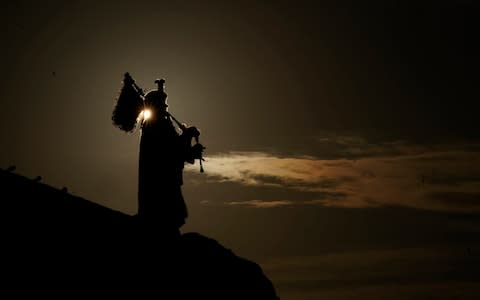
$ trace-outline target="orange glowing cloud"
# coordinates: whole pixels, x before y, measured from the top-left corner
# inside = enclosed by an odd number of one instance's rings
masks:
[[[222,182],[234,182],[249,186],[269,186],[281,189],[292,189],[301,192],[316,193],[316,199],[305,201],[289,199],[281,199],[266,201],[259,199],[229,203],[233,205],[245,205],[265,208],[289,205],[312,204],[342,207],[366,207],[396,205],[435,210],[465,212],[480,212],[480,154],[474,151],[437,147],[433,149],[427,149],[417,146],[410,147],[403,145],[394,154],[384,155],[379,146],[374,149],[379,155],[368,156],[352,159],[345,158],[331,159],[321,159],[307,156],[291,157],[283,157],[261,152],[234,152],[209,156],[207,160],[207,174],[211,180]]]

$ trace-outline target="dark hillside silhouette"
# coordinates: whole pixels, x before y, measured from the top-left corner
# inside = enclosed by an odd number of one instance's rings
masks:
[[[130,292],[136,298],[179,299],[278,299],[272,284],[257,264],[237,256],[214,240],[195,233],[187,233],[172,241],[151,232],[146,236],[145,231],[137,221],[137,217],[124,214],[67,193],[64,189],[58,189],[5,170],[0,170],[0,181],[2,205],[2,270],[5,286],[17,295],[30,291],[36,295],[96,295],[115,296]]]

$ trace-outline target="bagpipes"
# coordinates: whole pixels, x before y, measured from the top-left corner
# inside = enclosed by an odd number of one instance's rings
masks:
[[[116,100],[116,104],[113,111],[112,117],[113,125],[123,131],[128,132],[133,132],[137,125],[141,113],[144,109],[144,93],[142,89],[138,87],[129,73],[125,73],[122,88],[118,97]]]
[[[187,127],[185,123],[182,123],[175,118],[171,113],[167,112],[166,112],[169,117],[177,124],[182,131],[182,134],[186,135],[189,141],[192,138],[194,138],[196,143],[192,148],[192,152],[191,159],[187,161],[193,164],[195,159],[199,159],[200,167],[200,172],[202,173],[204,172],[203,163],[204,159],[202,155],[204,149],[206,149],[199,141],[200,131],[194,126]]]
[[[112,116],[113,125],[121,130],[129,133],[133,132],[142,118],[140,117],[145,109],[145,91],[137,85],[131,75],[127,72],[124,76],[123,85],[119,95],[116,100],[116,104],[113,111]],[[193,126],[187,127],[186,124],[179,121],[169,112],[165,110],[165,112],[178,126],[182,132],[182,135],[187,136],[189,139],[194,138],[196,143],[191,149],[192,154],[187,161],[193,164],[195,159],[199,159],[200,165],[200,172],[204,173],[203,162],[204,160],[202,156],[203,151],[205,148],[199,141],[200,130]],[[156,80],[155,83],[163,85],[165,81],[163,80]]]

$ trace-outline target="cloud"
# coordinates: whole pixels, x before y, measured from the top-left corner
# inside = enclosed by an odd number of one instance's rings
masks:
[[[270,208],[275,207],[286,206],[295,204],[295,202],[290,200],[275,200],[271,201],[257,200],[249,200],[247,201],[236,201],[228,202],[225,204],[230,205],[234,205],[232,206],[239,205],[248,206],[258,208]]]
[[[340,158],[326,159],[310,156],[283,156],[262,152],[234,152],[212,155],[207,158],[206,166],[208,179],[214,182],[232,182],[247,186],[276,188],[286,190],[293,190],[309,194],[309,200],[281,198],[265,201],[260,198],[243,201],[233,201],[230,205],[242,205],[262,208],[291,205],[319,205],[339,207],[368,207],[398,205],[433,210],[460,212],[480,212],[480,153],[466,146],[454,145],[443,145],[429,146],[409,145],[402,142],[378,145],[367,144],[359,139],[341,139],[342,143],[352,145],[368,145],[357,152],[365,155],[352,158]],[[312,192],[316,197],[311,197]]]
[[[323,187],[333,187],[339,184],[339,180],[350,180],[352,179],[341,175],[341,169],[351,162],[346,161],[323,161],[307,157],[303,158],[297,158],[279,157],[260,152],[233,152],[231,153],[210,156],[208,159],[208,170],[207,175],[215,178],[219,181],[232,181],[247,185],[263,185],[293,188],[308,191],[319,191]],[[338,176],[331,176],[334,171],[338,171]],[[324,172],[327,168],[330,174]]]

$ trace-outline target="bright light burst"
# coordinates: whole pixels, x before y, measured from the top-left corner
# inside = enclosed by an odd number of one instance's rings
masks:
[[[150,119],[152,115],[151,111],[147,109],[143,111],[143,119],[146,120]]]

